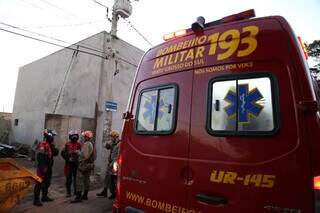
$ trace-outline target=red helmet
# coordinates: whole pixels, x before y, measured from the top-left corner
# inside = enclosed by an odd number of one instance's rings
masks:
[[[93,137],[93,135],[92,131],[87,130],[87,131],[82,132],[82,136],[85,137],[86,137],[90,139],[94,138]]]

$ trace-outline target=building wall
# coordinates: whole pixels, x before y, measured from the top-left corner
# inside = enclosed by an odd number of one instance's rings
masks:
[[[10,122],[12,115],[12,113],[4,112],[0,112],[0,118],[1,118],[5,120],[9,120]]]
[[[20,119],[17,126],[12,125],[13,133],[13,140],[31,145],[35,139],[42,140],[42,129],[44,128],[45,116],[46,113],[53,113],[73,116],[94,118],[95,104],[97,97],[99,74],[101,59],[97,57],[88,55],[80,52],[73,58],[74,50],[63,49],[57,52],[24,66],[20,68],[18,77],[13,112],[13,119]],[[95,36],[80,42],[101,49],[103,41],[103,32]]]
[[[11,119],[11,113],[0,112],[0,143],[8,143],[8,140],[11,129],[10,121]]]
[[[60,150],[62,150],[65,146],[65,144],[68,139],[68,133],[70,129],[79,131],[83,129],[90,129],[94,131],[95,129],[95,120],[92,118],[77,117],[73,116],[69,116],[54,114],[46,114],[45,123],[45,127],[48,128],[54,129],[57,133],[57,135],[54,142],[56,147]],[[64,161],[62,157],[58,156],[59,157],[56,157],[53,170],[53,174],[56,176],[62,176],[64,173]]]
[[[24,66],[20,68],[17,84],[12,119],[12,124],[14,124],[14,119],[19,119],[18,126],[12,125],[12,140],[31,145],[37,139],[42,140],[42,131],[45,126],[45,114],[53,114],[78,117],[91,118],[96,120],[96,135],[97,159],[96,163],[98,171],[104,172],[106,166],[107,152],[105,148],[106,136],[111,129],[121,130],[123,121],[122,114],[126,109],[130,91],[134,76],[139,62],[144,52],[120,39],[112,37],[107,32],[101,32],[76,44],[73,48],[77,48],[77,44],[84,45],[94,49],[105,50],[105,59],[68,49],[63,49],[50,55]],[[118,110],[115,112],[106,112],[105,107],[105,101],[113,101],[118,103]],[[100,53],[79,47],[80,50],[88,51],[95,54]],[[134,65],[125,62],[119,58],[124,58]],[[116,70],[120,71],[115,75]]]
[[[130,64],[123,62],[120,59],[118,65],[119,73],[113,77],[112,88],[112,97],[114,101],[118,103],[118,110],[113,113],[112,120],[112,125],[115,130],[121,131],[123,122],[122,118],[122,114],[127,110],[128,99],[130,94],[132,85],[137,68]],[[138,66],[143,53],[138,49],[127,43],[125,43],[118,41],[113,42],[113,47],[119,50],[119,55],[127,59],[133,63]],[[128,49],[131,51],[124,51]]]

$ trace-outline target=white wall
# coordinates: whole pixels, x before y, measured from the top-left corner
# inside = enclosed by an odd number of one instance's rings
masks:
[[[41,139],[42,131],[44,127],[44,119],[45,113],[53,113],[59,92],[63,84],[64,78],[66,79],[60,98],[60,101],[56,110],[56,114],[61,114],[82,117],[94,117],[95,103],[97,99],[97,91],[98,87],[97,82],[99,78],[99,73],[101,58],[89,55],[79,52],[75,59],[70,71],[66,77],[66,72],[70,64],[74,50],[64,49],[57,52],[31,63],[20,68],[17,84],[13,112],[13,119],[19,119],[19,126],[13,126],[13,140],[27,144],[31,144],[36,138]],[[103,32],[80,42],[101,49],[103,41]]]
[[[124,58],[134,64],[138,65],[143,54],[143,51],[133,46],[118,38],[112,38],[107,32],[101,32],[78,43],[82,45],[101,50],[110,48],[116,52],[115,57],[110,57],[106,60],[102,58],[78,52],[73,62],[69,74],[67,71],[73,56],[74,50],[64,49],[24,66],[20,68],[17,84],[12,117],[12,124],[14,124],[14,119],[19,119],[19,126],[12,126],[12,140],[31,145],[35,139],[42,140],[42,133],[45,123],[45,113],[53,114],[56,105],[55,114],[80,117],[94,118],[96,102],[98,105],[96,138],[97,156],[96,166],[104,172],[106,167],[107,152],[102,141],[103,131],[105,124],[107,116],[105,109],[105,101],[113,101],[118,103],[118,110],[112,113],[112,129],[121,131],[123,121],[122,114],[126,109],[132,83],[137,67],[120,60],[118,57]],[[118,62],[119,73],[114,76],[116,59]],[[60,89],[61,95],[58,104],[56,103]],[[80,49],[98,54],[98,53],[80,47]]]

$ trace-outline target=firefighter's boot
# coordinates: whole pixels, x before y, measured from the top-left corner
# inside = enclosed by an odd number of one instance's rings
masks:
[[[88,200],[88,190],[85,190],[82,196],[82,200]]]
[[[73,203],[77,203],[82,202],[82,197],[81,193],[82,195],[81,191],[78,191],[76,194],[76,195],[75,199],[70,202]]]
[[[106,187],[104,188],[103,189],[100,193],[98,193],[95,195],[98,197],[107,197],[108,195],[108,191]]]
[[[41,203],[39,198],[34,198],[33,205],[38,206],[43,206],[43,204]]]

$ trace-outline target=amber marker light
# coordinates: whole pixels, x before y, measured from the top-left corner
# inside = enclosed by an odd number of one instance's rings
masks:
[[[298,39],[301,47],[303,51],[304,55],[307,61],[308,58],[308,54],[307,49],[303,41],[299,35],[298,38]]]
[[[175,38],[180,37],[188,33],[187,32],[184,28],[184,30],[179,30],[175,32],[170,33],[163,36],[163,39],[166,41],[171,40]]]
[[[315,178],[314,176],[314,189],[316,190],[320,190],[320,176],[316,176]]]

